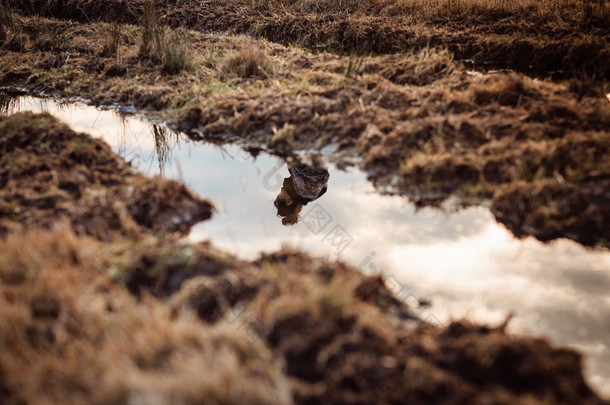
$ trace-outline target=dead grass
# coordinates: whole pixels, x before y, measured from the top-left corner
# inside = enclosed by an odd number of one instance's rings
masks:
[[[543,404],[549,396],[567,403],[602,404],[582,380],[580,356],[571,350],[551,347],[547,341],[506,335],[504,329],[454,322],[445,328],[427,325],[410,316],[406,307],[395,299],[379,277],[367,278],[351,268],[287,250],[264,256],[253,262],[243,262],[203,244],[188,246],[153,239],[107,243],[74,235],[70,229],[62,226],[49,231],[16,232],[0,240],[0,397],[3,403],[139,403],[308,404],[322,401],[329,404],[394,403],[478,403],[484,400],[500,404],[520,403]],[[109,278],[108,269],[112,275],[127,274],[127,286],[138,286],[135,296]]]
[[[404,55],[392,55],[383,59],[371,59],[358,63],[355,69],[357,74],[378,74],[393,83],[401,85],[409,85],[425,86],[445,77],[449,77],[455,68],[455,63],[453,59],[453,55],[446,49],[437,49],[423,48],[423,49]]]
[[[157,13],[152,0],[145,0],[142,23],[142,40],[140,46],[140,55],[149,57],[154,55],[159,56],[162,54],[162,50],[165,34],[165,28],[158,22]]]
[[[0,118],[0,148],[3,152],[1,157],[0,182],[2,186],[0,205],[0,235],[15,227],[51,226],[58,221],[67,220],[79,234],[91,235],[101,239],[111,239],[118,234],[135,236],[143,232],[185,231],[193,224],[211,216],[212,205],[189,192],[183,185],[159,178],[149,179],[137,173],[127,164],[115,156],[108,145],[85,134],[77,134],[50,116],[25,113]]]
[[[180,32],[172,30],[168,28],[160,22],[157,16],[157,11],[152,0],[147,0],[144,5],[144,11],[142,25],[142,38],[139,52],[141,57],[149,58],[155,62],[160,62],[163,66],[164,71],[168,74],[173,75],[191,67],[193,62],[189,35],[185,32]]]
[[[581,19],[584,25],[588,25],[591,24],[597,20],[607,21],[610,14],[610,9],[607,4],[607,0],[580,0],[580,3],[582,15]]]
[[[51,232],[34,231],[25,235],[15,234],[0,242],[0,303],[0,388],[0,399],[6,404],[19,402],[45,404],[60,403],[160,403],[177,402],[191,404],[209,402],[231,404],[292,404],[286,377],[281,372],[281,365],[263,344],[249,342],[246,333],[227,323],[210,326],[197,321],[192,315],[173,316],[168,306],[151,299],[137,301],[104,277],[107,247],[87,238],[77,238],[69,230],[59,229]],[[23,276],[17,282],[12,274],[17,268]]]
[[[137,175],[101,142],[77,134],[47,116],[22,114],[0,119],[0,403],[227,403],[231,404],[492,403],[602,403],[583,381],[580,356],[571,350],[554,348],[547,341],[506,335],[504,329],[459,322],[437,328],[417,320],[377,277],[368,278],[344,265],[285,250],[246,263],[204,244],[186,245],[167,237],[176,219],[185,226],[210,215],[210,206],[177,183]],[[467,202],[474,197],[492,198],[496,215],[520,231],[543,237],[592,235],[591,243],[607,241],[610,106],[597,92],[570,91],[568,86],[500,72],[484,75],[464,72],[449,52],[428,41],[437,35],[445,43],[465,21],[474,24],[474,42],[456,42],[455,47],[467,47],[491,35],[492,49],[509,46],[498,55],[528,56],[509,40],[524,26],[526,34],[544,31],[574,30],[574,19],[558,8],[558,16],[526,12],[530,2],[442,2],[427,11],[385,10],[383,17],[372,17],[374,2],[294,2],[304,15],[295,15],[286,2],[258,3],[258,9],[229,7],[245,3],[236,0],[220,10],[195,13],[194,2],[162,11],[163,22],[150,11],[142,27],[121,25],[126,69],[119,69],[113,55],[101,56],[107,25],[18,17],[23,36],[11,43],[31,46],[3,46],[0,67],[1,84],[138,106],[197,136],[226,142],[234,139],[283,154],[337,145],[336,162],[359,162],[379,185],[395,185],[421,203],[457,193]],[[396,55],[341,57],[323,52],[314,54],[257,40],[191,32],[194,49],[204,62],[179,77],[164,74],[182,70],[165,55],[168,31],[160,26],[173,20],[198,28],[229,28],[330,49],[388,52],[397,44],[424,49]],[[33,11],[61,16],[105,15],[109,3],[47,2]],[[438,31],[402,23],[426,15],[426,25],[443,19]],[[142,9],[144,2],[112,2],[114,7]],[[140,24],[139,14],[128,10],[119,17]],[[353,14],[328,19],[332,6]],[[165,134],[156,132],[157,147],[162,151]],[[34,2],[16,4],[23,9],[40,5]],[[531,16],[543,20],[536,28]],[[254,46],[238,48],[246,40]]]
[[[246,387],[256,384],[265,391],[269,380],[275,389],[265,396],[266,400],[278,391],[297,403],[359,404],[376,402],[399,403],[407,398],[413,403],[443,402],[448,403],[476,402],[485,397],[495,403],[509,403],[527,398],[534,404],[543,403],[546,395],[597,404],[580,375],[580,356],[569,350],[552,348],[542,340],[506,336],[502,327],[492,328],[457,322],[443,329],[423,324],[410,315],[406,306],[395,299],[379,277],[367,278],[347,266],[313,258],[298,252],[284,251],[262,256],[254,262],[244,262],[218,251],[206,244],[188,246],[150,240],[122,249],[114,247],[115,256],[106,256],[106,263],[112,263],[114,276],[139,298],[137,306],[116,303],[117,285],[104,285],[105,304],[111,306],[118,323],[123,312],[130,312],[143,306],[154,310],[137,310],[141,317],[131,317],[130,335],[112,334],[107,342],[130,341],[135,344],[109,354],[110,361],[117,356],[133,360],[139,369],[151,373],[151,378],[140,382],[138,389],[145,397],[158,392],[157,369],[170,381],[179,380],[185,367],[198,374],[217,365],[201,358],[201,351],[236,366],[226,370],[230,382],[238,369]],[[171,391],[175,398],[193,398],[191,384],[181,384]],[[230,384],[223,392],[243,395],[239,403],[246,403],[261,393],[237,392]],[[193,362],[180,355],[185,351],[195,358]],[[110,384],[104,389],[111,394],[118,388]],[[280,375],[274,373],[280,363],[284,366]],[[196,335],[185,339],[182,334],[189,331]],[[136,378],[125,376],[128,387]],[[240,358],[240,363],[231,362],[232,354]],[[212,332],[219,329],[227,333],[219,335]],[[248,374],[256,366],[260,371]],[[414,377],[405,384],[405,376]],[[149,293],[160,299],[151,299]]]
[[[381,0],[331,2],[279,0],[225,0],[221,3],[190,0],[178,3],[157,3],[163,24],[173,27],[186,27],[204,32],[227,32],[233,34],[247,34],[286,44],[295,44],[312,49],[322,49],[344,54],[357,53],[361,55],[404,53],[415,49],[434,48],[448,49],[459,60],[465,60],[480,68],[508,68],[542,76],[553,75],[560,78],[591,77],[597,81],[610,80],[610,52],[607,47],[610,22],[610,12],[606,1],[572,0],[521,0],[517,1],[447,0],[432,1],[422,0],[407,1]],[[70,6],[58,0],[34,0],[28,4],[14,0],[8,0],[11,7],[25,12],[89,22],[92,14],[112,21],[112,15],[117,15],[121,22],[141,24],[148,14],[145,0],[136,0],[125,3],[105,0],[93,3],[80,0]]]
[[[121,26],[116,22],[114,22],[109,24],[107,28],[105,40],[102,52],[104,56],[115,57],[117,61],[117,66],[120,65],[120,54],[121,30]]]
[[[610,88],[596,80],[556,83],[532,79],[522,74],[498,71],[487,74],[466,71],[448,50],[429,48],[400,55],[341,57],[327,53],[316,54],[251,38],[200,34],[191,30],[193,57],[200,61],[183,75],[166,75],[163,66],[140,58],[139,27],[124,25],[123,63],[131,69],[117,69],[114,59],[100,56],[104,25],[86,25],[25,17],[20,23],[26,33],[37,39],[37,32],[57,33],[72,39],[51,52],[46,48],[30,52],[4,51],[0,72],[0,81],[14,86],[41,89],[68,97],[84,97],[103,104],[117,103],[133,105],[195,137],[223,142],[236,141],[245,146],[263,147],[285,157],[300,150],[322,149],[330,144],[338,148],[333,158],[341,162],[356,160],[378,185],[391,185],[421,204],[434,203],[456,193],[466,204],[488,199],[502,200],[501,195],[522,180],[533,186],[519,190],[535,194],[537,182],[549,180],[570,182],[570,190],[587,189],[602,192],[605,186],[599,181],[608,169],[604,154],[591,156],[584,145],[606,135],[610,122],[610,105],[605,97]],[[588,244],[610,240],[604,223],[610,214],[603,209],[593,222],[573,220],[584,205],[606,204],[591,191],[584,194],[582,206],[570,205],[553,222],[551,235],[570,237]],[[578,140],[574,149],[582,153],[582,160],[571,157],[568,163],[540,163],[550,159],[565,159],[552,153],[561,139]],[[542,197],[517,215],[515,222],[526,227],[514,232],[543,235],[545,230],[537,230],[521,221],[547,203]],[[514,217],[508,214],[507,204],[496,205],[498,218]],[[521,152],[531,157],[532,165],[517,157]],[[551,223],[537,220],[536,225]]]
[[[439,0],[435,1],[421,0],[343,0],[337,1],[325,0],[321,1],[309,0],[236,0],[231,3],[253,6],[279,12],[288,11],[299,13],[334,14],[353,14],[399,16],[412,16],[416,19],[424,18],[437,21],[446,18],[471,20],[475,18],[484,19],[518,15],[523,17],[527,14],[529,18],[539,18],[572,19],[576,17],[584,23],[596,18],[607,18],[609,10],[605,0],[552,0],[548,1],[530,0],[507,1],[503,0]],[[578,16],[569,16],[568,13],[577,11]]]
[[[240,49],[226,56],[223,65],[223,70],[226,72],[232,73],[244,78],[251,77],[267,77],[273,74],[273,68],[270,60],[266,54],[264,49],[261,49],[258,45],[251,43],[239,47]]]
[[[182,33],[173,31],[166,38],[164,47],[163,64],[165,72],[172,75],[191,68],[193,64],[193,59],[191,50],[190,39],[187,33],[182,32]]]
[[[0,3],[0,44],[4,43],[7,37],[8,31],[12,24],[12,19],[10,13],[8,9],[5,5],[3,0]]]

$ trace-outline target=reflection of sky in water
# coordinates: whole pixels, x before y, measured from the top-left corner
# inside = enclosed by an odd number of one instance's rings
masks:
[[[212,220],[196,225],[188,238],[193,241],[211,239],[216,246],[246,258],[254,258],[261,250],[272,251],[286,244],[315,254],[346,261],[368,272],[383,270],[396,293],[409,301],[422,297],[432,300],[433,307],[421,310],[422,317],[443,322],[464,316],[483,322],[500,322],[510,311],[515,314],[510,331],[550,336],[555,342],[579,348],[587,355],[586,364],[589,381],[607,397],[610,392],[610,252],[588,250],[566,239],[544,244],[530,238],[517,240],[483,208],[471,208],[451,214],[428,208],[417,210],[403,198],[378,195],[360,172],[344,172],[330,168],[328,191],[323,197],[307,205],[301,213],[301,221],[293,227],[283,227],[272,204],[284,178],[288,176],[287,165],[270,155],[262,155],[255,159],[235,146],[220,147],[191,141],[162,129],[156,132],[157,141],[166,138],[172,151],[166,156],[165,176],[181,180],[201,195],[214,201],[218,211]],[[154,134],[149,125],[132,118],[125,119],[116,113],[83,106],[62,108],[52,101],[43,102],[25,97],[13,104],[14,108],[37,111],[48,110],[77,130],[101,136],[112,145],[115,151],[149,175],[159,173]]]

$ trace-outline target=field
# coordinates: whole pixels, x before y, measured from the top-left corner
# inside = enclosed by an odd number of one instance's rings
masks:
[[[337,167],[355,166],[365,171],[378,190],[403,196],[419,206],[485,206],[518,237],[533,236],[543,241],[564,237],[598,249],[610,248],[610,7],[606,1],[352,0],[210,0],[206,1],[76,0],[3,0],[0,6],[0,85],[3,89],[134,110],[202,142],[236,143],[254,155],[264,151],[286,158],[306,153],[325,153]],[[0,118],[0,403],[262,403],[365,403],[605,403],[584,382],[580,354],[542,339],[507,334],[505,324],[484,327],[462,319],[441,328],[421,320],[376,277],[367,277],[350,266],[287,249],[249,261],[225,253],[208,244],[189,244],[180,238],[193,224],[214,215],[213,205],[177,182],[136,172],[103,142],[75,132],[50,116],[20,113]],[[2,109],[11,104],[11,97],[0,99]]]

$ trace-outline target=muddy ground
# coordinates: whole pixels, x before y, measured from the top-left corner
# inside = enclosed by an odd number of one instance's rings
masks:
[[[569,78],[574,76],[610,81],[610,7],[606,1],[557,1],[519,0],[510,2],[471,0],[410,1],[378,0],[326,1],[296,0],[203,0],[154,0],[161,22],[173,27],[182,27],[203,32],[218,32],[262,37],[275,42],[302,47],[316,51],[328,51],[358,55],[403,53],[426,48],[446,48],[458,59],[479,67],[509,68],[532,74]],[[75,0],[68,2],[57,0],[4,0],[9,7],[30,15],[73,20],[86,23],[99,20],[138,24],[142,21],[146,0]]]
[[[521,73],[509,71],[469,71],[448,49],[428,48],[410,53],[369,56],[342,56],[327,52],[315,52],[254,38],[169,29],[161,23],[170,14],[161,3],[153,16],[139,25],[76,22],[65,18],[78,16],[66,13],[60,20],[9,14],[0,64],[0,85],[62,97],[81,97],[93,103],[135,107],[151,118],[159,119],[197,139],[219,142],[237,142],[254,152],[263,149],[285,157],[300,151],[323,151],[341,166],[354,164],[367,171],[374,184],[391,192],[403,193],[419,204],[438,204],[451,195],[457,197],[458,204],[484,204],[517,235],[534,235],[543,241],[566,236],[587,245],[610,245],[610,136],[610,104],[605,95],[609,85],[598,76],[585,79],[575,74],[567,81],[538,80]],[[58,14],[56,3],[50,1],[42,14]],[[587,30],[605,38],[604,28]],[[586,53],[594,59],[608,50]],[[82,10],[86,3],[77,3],[71,10]]]
[[[214,249],[207,243],[188,245],[177,239],[167,219],[185,211],[209,216],[210,205],[176,183],[137,175],[104,142],[76,133],[47,115],[17,114],[0,118],[2,200],[0,247],[0,401],[4,404],[107,403],[342,404],[486,404],[603,404],[582,379],[581,356],[573,350],[554,347],[545,340],[508,335],[503,324],[492,327],[457,321],[443,327],[427,324],[391,294],[380,277],[368,277],[344,264],[313,258],[287,249],[247,262]]]

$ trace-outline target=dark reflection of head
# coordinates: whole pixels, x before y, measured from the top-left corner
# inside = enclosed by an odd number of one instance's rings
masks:
[[[274,204],[277,209],[277,215],[282,218],[282,225],[293,225],[297,223],[299,219],[299,214],[304,206],[322,196],[327,190],[327,185],[329,177],[328,171],[325,167],[300,164],[295,164],[288,167],[290,177],[284,179],[281,191],[276,198]]]

